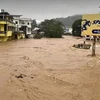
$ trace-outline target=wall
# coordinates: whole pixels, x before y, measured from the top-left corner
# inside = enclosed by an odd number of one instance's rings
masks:
[[[0,26],[0,31],[4,31],[4,25],[2,23]]]
[[[31,21],[24,20],[20,20],[19,24],[21,25],[25,25],[31,28]]]
[[[19,31],[19,19],[15,19],[12,21],[16,24],[16,28],[15,31]],[[17,21],[17,25],[16,23]]]
[[[7,36],[12,36],[12,31],[8,31],[6,35]]]
[[[31,21],[29,20],[22,20],[22,18],[19,22],[19,25],[22,26],[27,26],[26,33],[27,34],[29,34],[27,35],[31,34]]]

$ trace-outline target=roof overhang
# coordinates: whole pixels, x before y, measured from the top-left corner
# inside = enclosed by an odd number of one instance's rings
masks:
[[[11,15],[14,17],[21,17],[23,15]]]

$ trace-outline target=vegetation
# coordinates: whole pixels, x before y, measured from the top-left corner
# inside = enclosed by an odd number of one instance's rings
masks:
[[[34,39],[41,39],[42,38],[40,34],[38,33],[34,35]]]
[[[64,31],[62,27],[63,26],[61,22],[53,20],[46,20],[40,24],[39,27],[45,32],[44,36],[48,38],[62,38],[62,33],[63,35]]]
[[[82,19],[82,15],[72,15],[74,16],[69,16],[65,18],[55,18],[55,20],[61,22],[64,26],[71,27],[74,22],[75,21],[79,19]]]
[[[33,29],[38,26],[37,25],[37,24],[36,20],[32,20],[31,27],[32,25],[32,29]]]
[[[39,31],[38,29],[34,35],[34,39],[41,39],[42,37],[40,33],[40,29]]]
[[[75,21],[72,26],[73,31],[72,32],[73,36],[81,36],[81,21],[83,20],[79,19]]]

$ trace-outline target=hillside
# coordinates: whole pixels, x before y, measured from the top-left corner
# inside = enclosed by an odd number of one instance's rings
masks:
[[[62,22],[64,26],[66,26],[71,27],[74,21],[78,19],[81,19],[82,17],[82,15],[72,15],[74,16],[69,16],[66,18],[55,18],[55,20]]]

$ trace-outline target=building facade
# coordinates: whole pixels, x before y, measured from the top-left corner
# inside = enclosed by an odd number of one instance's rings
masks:
[[[12,16],[14,17],[14,22],[16,25],[16,31],[23,32],[24,33],[26,38],[28,38],[32,37],[32,26],[31,28],[32,19],[30,18],[21,18],[21,15],[16,15]]]
[[[20,18],[20,19],[19,23],[21,27],[20,30],[25,31],[23,32],[27,35],[25,36],[29,38],[32,36],[32,28],[31,23],[32,25],[32,19],[30,18]]]
[[[6,41],[10,39],[11,39],[12,36],[14,31],[15,31],[15,23],[13,21],[13,16],[11,15],[7,12],[3,10],[1,10],[0,13],[0,41]]]
[[[13,15],[14,20],[12,21],[15,23],[16,27],[15,31],[20,31],[19,28],[21,27],[20,24],[20,19],[22,15]]]

